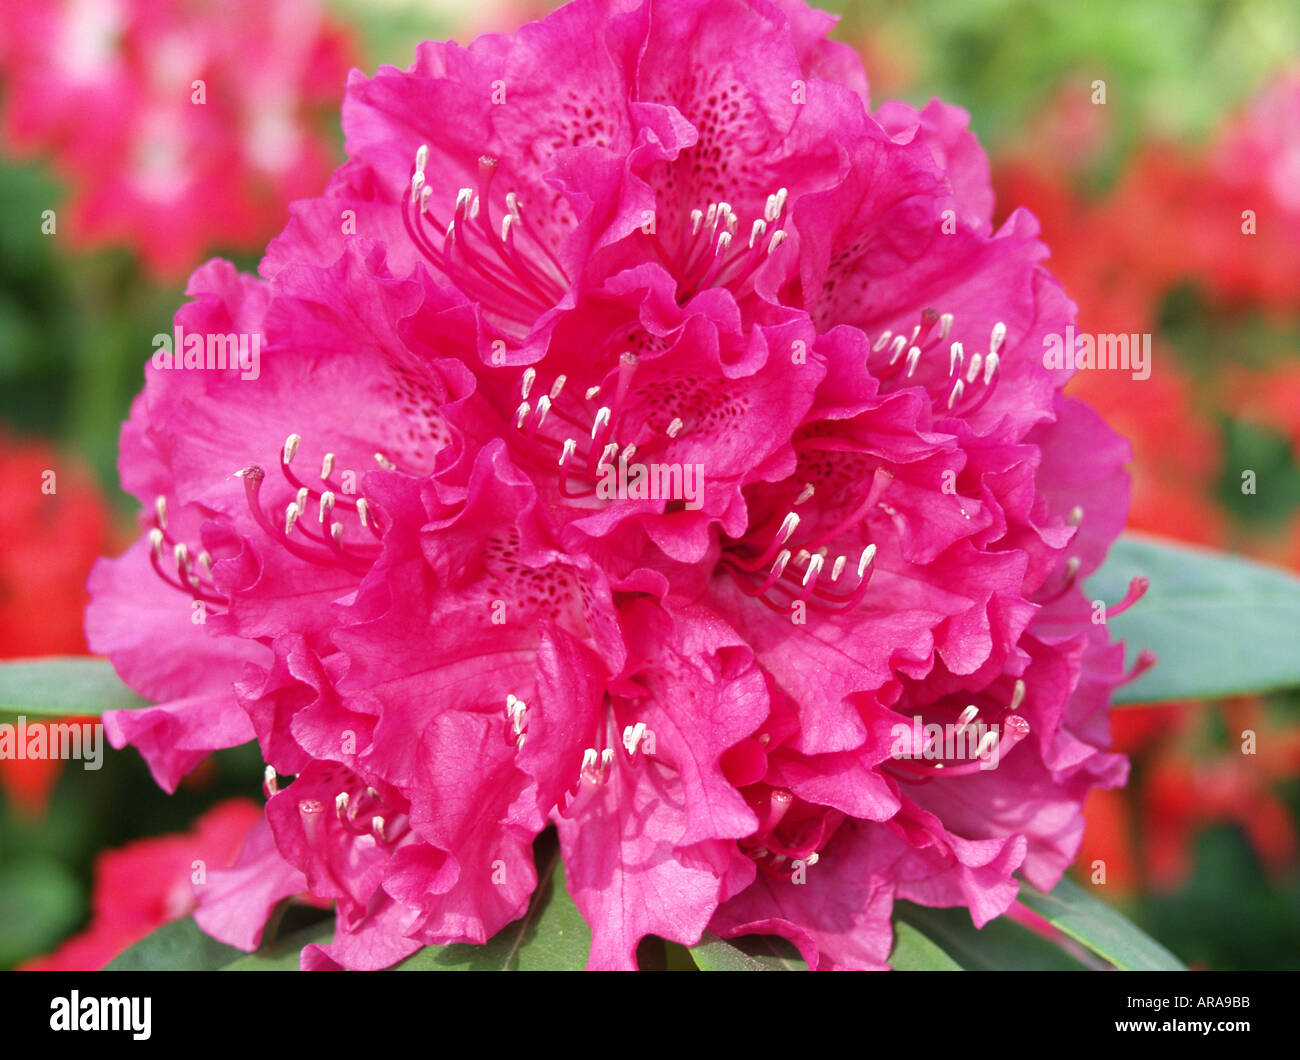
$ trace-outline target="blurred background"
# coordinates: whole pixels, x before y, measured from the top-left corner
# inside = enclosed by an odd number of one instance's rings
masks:
[[[1078,6],[1046,0],[840,0],[838,36],[864,54],[875,104],[897,97],[919,105],[936,95],[965,108],[991,157],[999,221],[1021,204],[1039,217],[1055,273],[1078,304],[1081,331],[1154,334],[1154,371],[1141,388],[1117,372],[1086,373],[1070,384],[1134,444],[1132,527],[1300,568],[1300,7],[1291,0],[1095,0]],[[417,41],[513,29],[554,5],[496,0],[463,5],[448,0],[0,0],[0,658],[83,653],[84,580],[96,556],[121,550],[134,534],[134,511],[116,484],[117,437],[158,332],[168,332],[190,269],[217,253],[251,270],[294,199],[316,193],[342,157],[337,115],[347,69],[409,64]],[[1194,968],[1300,968],[1300,696],[1287,695],[1116,709],[1116,743],[1134,762],[1127,789],[1094,794],[1076,870],[1089,879],[1105,863],[1105,897]],[[137,753],[108,753],[98,773],[56,763],[0,761],[0,966],[95,968],[163,922],[189,913],[191,859],[229,863],[259,805],[261,757],[251,748],[216,754],[169,798],[154,785]],[[1256,731],[1259,753],[1244,756],[1233,733]],[[1241,468],[1268,485],[1243,495]]]

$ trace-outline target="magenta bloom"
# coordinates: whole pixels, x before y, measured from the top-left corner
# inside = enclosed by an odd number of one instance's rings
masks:
[[[815,968],[886,966],[893,899],[967,908],[978,925],[1008,909],[1021,877],[1050,889],[1077,850],[1087,790],[1124,782],[1125,760],[1108,753],[1108,701],[1123,661],[1079,586],[1121,528],[1127,504],[1126,444],[1062,390],[1069,373],[1044,368],[1044,339],[1073,321],[1073,306],[1044,269],[1034,219],[1019,211],[995,232],[986,162],[960,110],[868,105],[866,78],[853,52],[824,38],[833,20],[791,1],[650,0],[630,5],[578,0],[513,36],[420,46],[414,66],[351,80],[343,113],[349,159],[322,197],[300,203],[253,280],[216,261],[196,272],[175,323],[196,346],[190,369],[154,365],[122,436],[122,482],[145,504],[144,537],[92,576],[91,641],[155,707],[105,717],[114,745],[136,744],[167,788],[211,750],[256,738],[268,765],[267,819],[234,869],[205,888],[198,921],[219,939],[251,949],[275,903],[300,892],[337,902],[335,942],[303,952],[304,967],[384,968],[426,943],[481,942],[523,913],[536,882],[530,846],[549,821],[557,825],[569,888],[593,931],[591,967],[628,968],[645,934],[693,945],[703,934],[777,933],[794,941]],[[211,367],[203,353],[242,336],[261,344],[256,372]]]
[[[289,201],[319,189],[334,159],[315,110],[336,105],[350,61],[351,44],[313,0],[0,0],[5,40],[0,41],[0,82],[6,99],[0,129],[8,150],[50,157],[72,193],[66,218],[60,213],[57,232],[83,247],[117,242],[134,248],[152,272],[166,278],[182,276],[215,247],[253,250],[282,225]]]

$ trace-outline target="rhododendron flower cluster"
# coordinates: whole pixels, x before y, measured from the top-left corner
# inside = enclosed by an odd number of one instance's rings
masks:
[[[351,43],[313,0],[227,0],[219,4],[179,0],[0,0],[5,39],[0,41],[0,85],[4,88],[3,143],[8,150],[51,157],[72,191],[67,218],[60,216],[54,230],[81,246],[122,243],[135,249],[152,272],[167,278],[182,276],[213,248],[254,250],[283,223],[288,202],[319,189],[333,163],[332,150],[313,111],[336,105],[350,60]]]
[[[413,66],[351,79],[342,112],[349,159],[321,197],[302,202],[252,278],[217,260],[195,272],[176,322],[191,336],[262,335],[262,373],[151,370],[122,435],[121,478],[146,508],[139,542],[91,576],[90,641],[154,707],[104,716],[111,741],[137,746],[168,789],[211,750],[256,738],[267,764],[265,815],[230,872],[209,874],[196,919],[213,936],[249,950],[278,902],[303,892],[337,905],[334,941],[303,950],[303,967],[385,968],[426,944],[481,942],[524,913],[536,882],[531,843],[550,822],[557,826],[568,888],[592,930],[591,967],[629,968],[645,935],[693,945],[703,935],[782,934],[817,968],[887,966],[893,900],[966,907],[979,926],[1009,908],[1021,877],[1050,889],[1079,845],[1085,793],[1124,782],[1126,761],[1107,751],[1109,691],[1122,679],[1122,654],[1080,588],[1125,520],[1127,446],[1089,408],[1060,394],[1069,374],[1043,367],[1044,338],[1071,323],[1074,307],[1046,270],[1034,218],[1020,211],[994,231],[987,161],[957,108],[872,105],[857,56],[825,37],[833,20],[792,0],[579,0],[509,36],[420,46]],[[658,468],[669,496],[597,491],[610,466]],[[672,468],[702,467],[698,504],[672,497]]]

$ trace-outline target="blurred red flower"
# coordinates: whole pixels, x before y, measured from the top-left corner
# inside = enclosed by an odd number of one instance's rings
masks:
[[[86,653],[82,624],[88,596],[84,585],[94,560],[112,543],[108,507],[90,472],[80,461],[59,455],[43,443],[17,440],[0,433],[0,480],[6,484],[4,505],[0,505],[0,659]],[[62,764],[55,760],[0,760],[0,781],[11,800],[26,812],[40,812]]]
[[[168,922],[189,915],[196,905],[193,888],[211,870],[229,867],[237,858],[250,827],[262,818],[262,808],[251,800],[237,799],[219,803],[198,819],[192,832],[139,840],[100,854],[96,862],[90,924],[85,931],[65,941],[54,953],[27,962],[20,967],[30,970],[98,970],[134,943]]]

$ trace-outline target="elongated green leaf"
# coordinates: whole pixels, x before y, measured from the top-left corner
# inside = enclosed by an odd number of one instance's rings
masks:
[[[1296,632],[1300,627],[1300,580],[1283,570],[1238,557],[1143,536],[1125,535],[1112,548],[1106,563],[1088,582],[1089,596],[1112,605],[1124,597],[1131,577],[1147,577],[1151,584],[1144,598],[1127,611],[1109,620],[1114,637],[1126,639],[1130,665],[1141,649],[1154,650],[1159,663],[1133,683],[1117,689],[1116,703],[1141,703],[1183,698],[1211,698],[1240,693],[1256,693],[1300,685],[1300,652],[1296,648]]]
[[[889,958],[890,967],[896,971],[962,971],[961,966],[939,946],[915,927],[903,921],[894,923],[894,946]]]
[[[523,918],[508,926],[482,946],[463,944],[425,947],[394,967],[395,971],[557,970],[581,970],[586,967],[591,941],[590,930],[567,891],[557,849],[550,857],[548,865],[539,874],[539,883],[528,911]]]
[[[1150,970],[1163,971],[1185,969],[1176,957],[1109,906],[1091,895],[1067,877],[1063,878],[1050,894],[1044,894],[1026,884],[1022,884],[1019,898],[1024,904],[1047,920],[1060,931],[1119,968],[1134,971]]]
[[[913,928],[966,970],[1031,970],[1036,971],[1081,970],[1085,967],[1058,947],[1026,927],[1004,916],[989,922],[981,930],[974,927],[968,910],[964,908],[929,908],[898,900],[894,908],[895,929]]]
[[[217,970],[244,956],[242,951],[218,942],[202,932],[191,917],[168,923],[124,951],[106,966],[107,971],[172,971]]]
[[[303,947],[309,944],[326,944],[333,939],[335,922],[331,918],[322,923],[313,925],[279,939],[251,954],[243,954],[223,967],[223,971],[297,971],[300,967],[300,954]]]
[[[105,659],[73,657],[52,657],[0,663],[0,714],[42,717],[97,715],[107,710],[139,708],[148,704],[123,683]]]
[[[704,971],[807,971],[807,966],[796,948],[784,938],[770,935],[758,935],[725,940],[706,933],[700,943],[690,949],[698,967]]]

